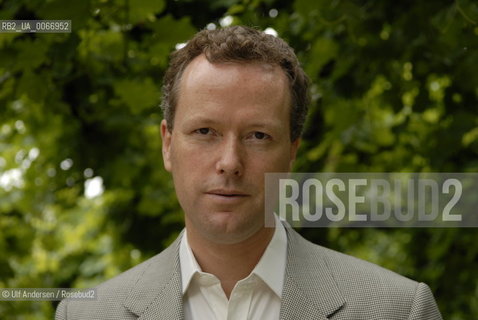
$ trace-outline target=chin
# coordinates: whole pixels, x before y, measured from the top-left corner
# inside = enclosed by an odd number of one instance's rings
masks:
[[[264,227],[264,221],[258,221],[257,219],[243,220],[237,221],[238,213],[228,212],[220,212],[209,218],[201,230],[203,236],[214,242],[225,244],[232,244],[239,243],[247,239]]]

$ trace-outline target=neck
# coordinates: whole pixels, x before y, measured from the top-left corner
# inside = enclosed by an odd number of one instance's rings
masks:
[[[259,261],[267,247],[274,233],[275,228],[262,228],[250,237],[238,243],[230,244],[217,243],[209,240],[194,232],[187,229],[188,242],[198,263],[203,271],[214,275],[221,281],[221,285],[228,299],[237,282],[242,279],[246,278],[252,271]]]

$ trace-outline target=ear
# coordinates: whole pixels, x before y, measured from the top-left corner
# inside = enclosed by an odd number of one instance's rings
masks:
[[[296,158],[297,151],[300,145],[301,140],[302,139],[298,138],[296,140],[291,143],[290,150],[290,156],[289,171],[291,171],[293,166],[293,164]]]
[[[168,129],[166,120],[162,120],[161,122],[161,126],[162,148],[163,162],[165,169],[169,172],[171,172],[171,143],[172,135],[170,131]]]

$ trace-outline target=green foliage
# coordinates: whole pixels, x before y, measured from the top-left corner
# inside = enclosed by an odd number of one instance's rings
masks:
[[[182,228],[183,218],[176,201],[170,176],[162,169],[159,108],[161,80],[171,51],[209,23],[218,24],[224,16],[231,16],[233,23],[274,29],[294,47],[312,81],[310,114],[296,165],[296,171],[379,172],[395,171],[474,172],[478,171],[478,76],[475,65],[478,60],[478,5],[472,0],[379,2],[346,0],[336,1],[223,0],[205,1],[110,0],[70,1],[7,0],[0,2],[0,19],[72,19],[72,34],[0,34],[0,287],[89,287],[107,279],[160,251],[175,238]],[[476,229],[308,229],[301,232],[311,240],[366,259],[429,284],[435,293],[444,318],[456,320],[478,318],[478,258]],[[48,302],[0,302],[0,318],[31,319],[52,319],[55,304]],[[85,194],[86,185],[100,178],[105,192],[94,197]]]

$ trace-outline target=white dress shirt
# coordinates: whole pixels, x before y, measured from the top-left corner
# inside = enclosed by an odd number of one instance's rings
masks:
[[[248,319],[277,320],[279,316],[286,262],[287,238],[284,227],[276,215],[276,227],[272,238],[259,262],[247,277],[237,282],[228,300],[217,277],[209,273],[203,272],[197,262],[188,243],[186,231],[181,239],[180,250],[180,259],[182,283],[182,291],[184,299],[184,310],[185,320],[244,320]]]

